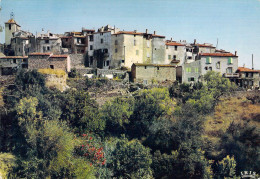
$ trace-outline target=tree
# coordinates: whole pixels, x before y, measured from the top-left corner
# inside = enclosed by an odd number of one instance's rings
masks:
[[[18,123],[25,138],[27,144],[26,157],[22,157],[20,160],[21,165],[17,168],[17,172],[20,177],[33,178],[43,178],[52,176],[56,178],[59,177],[64,178],[69,177],[84,176],[88,178],[93,175],[93,170],[91,166],[87,162],[80,158],[74,156],[74,150],[78,143],[75,139],[74,134],[70,132],[70,130],[65,123],[57,120],[43,120],[41,111],[37,111],[37,107],[38,103],[37,98],[30,97],[32,98],[22,98],[17,106]],[[81,167],[82,171],[79,171],[79,168],[74,168],[82,164],[85,165]],[[77,162],[81,162],[80,164]]]
[[[173,111],[175,106],[175,102],[171,99],[170,99],[168,90],[165,88],[152,88],[154,89],[140,91],[135,97],[134,111],[130,118],[130,122],[128,126],[129,135],[132,136],[140,138],[144,136],[145,137],[149,136],[149,128],[153,121],[164,115],[169,115],[174,112]]]
[[[9,153],[0,153],[0,177],[3,178],[7,178],[14,177],[13,174],[13,169],[16,165],[16,160],[15,156]]]
[[[129,122],[129,119],[130,117],[133,113],[133,106],[134,102],[133,99],[129,99],[117,98],[110,102],[111,101],[109,101],[105,103],[102,107],[102,112],[101,110],[102,115],[102,119],[106,121],[106,132],[111,135],[119,136],[124,133],[126,132],[126,127]]]
[[[233,178],[235,176],[236,172],[236,162],[233,155],[233,157],[231,157],[228,155],[222,160],[218,162],[217,162],[215,174],[217,177],[218,178],[224,178],[229,177]]]
[[[98,106],[96,102],[90,98],[89,94],[85,92],[81,91],[72,91],[74,90],[67,92],[62,108],[63,113],[62,111],[61,119],[67,121],[70,126],[77,132],[81,134],[90,132],[94,132],[99,133],[103,131],[105,127],[105,121],[101,118]]]
[[[149,148],[144,147],[139,141],[135,140],[129,141],[126,138],[122,137],[124,138],[118,140],[115,144],[111,153],[111,155],[108,161],[107,167],[111,169],[113,172],[113,177],[122,178],[143,178],[145,179],[152,178],[152,172],[150,167],[152,162],[152,156],[151,156]]]

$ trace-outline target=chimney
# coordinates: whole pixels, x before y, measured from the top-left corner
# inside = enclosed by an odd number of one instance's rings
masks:
[[[154,31],[154,35],[156,35],[156,31]]]
[[[235,51],[235,56],[237,56],[237,51]]]
[[[194,39],[194,46],[196,43],[196,39]]]
[[[138,32],[136,31],[138,30],[134,30],[134,33]]]
[[[146,34],[148,34],[148,29],[146,29]]]
[[[172,39],[171,37],[171,41],[172,43]]]
[[[245,62],[243,65],[244,69],[245,67]]]

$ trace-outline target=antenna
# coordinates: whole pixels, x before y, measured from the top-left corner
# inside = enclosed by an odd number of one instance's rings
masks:
[[[217,39],[216,50],[218,47],[218,37]]]
[[[254,70],[254,66],[253,59],[253,53],[252,55],[252,70]]]
[[[14,19],[15,16],[13,10],[10,14],[10,19]]]

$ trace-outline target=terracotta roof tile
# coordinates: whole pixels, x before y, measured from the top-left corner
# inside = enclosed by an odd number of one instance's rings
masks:
[[[0,59],[21,59],[28,58],[28,56],[6,56],[4,57],[0,57]]]
[[[237,57],[237,56],[231,53],[202,53],[199,55],[204,56],[209,56],[224,57]]]
[[[147,64],[139,63],[135,63],[132,65],[139,66],[149,66],[162,67],[175,67],[177,66],[166,64]]]
[[[70,55],[53,55],[49,58],[66,58]]]
[[[213,46],[208,44],[196,44],[197,46],[202,47],[217,48]]]
[[[238,67],[237,71],[240,72],[258,72],[259,74],[260,71],[258,70],[253,70],[248,68],[242,67]]]
[[[35,53],[30,53],[29,56],[49,56],[53,53],[45,53],[33,52]]]
[[[185,46],[185,45],[180,43],[174,42],[167,42],[166,45],[171,46]]]
[[[9,19],[6,23],[5,21],[5,24],[15,24],[20,27],[21,27],[21,26],[17,24],[15,20],[13,18]]]

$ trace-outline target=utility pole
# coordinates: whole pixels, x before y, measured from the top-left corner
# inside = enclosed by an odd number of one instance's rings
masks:
[[[254,66],[253,59],[253,53],[252,55],[252,70],[254,70]]]

